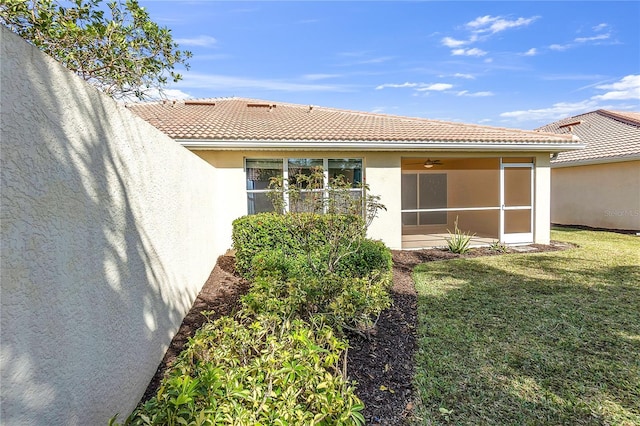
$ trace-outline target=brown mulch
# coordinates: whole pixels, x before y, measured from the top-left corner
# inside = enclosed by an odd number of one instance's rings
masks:
[[[393,251],[393,287],[391,291],[393,306],[382,312],[372,330],[366,335],[352,333],[348,335],[350,347],[348,351],[347,368],[349,379],[357,382],[357,394],[365,405],[364,415],[368,425],[405,425],[411,418],[413,406],[413,356],[416,349],[417,295],[411,275],[413,268],[422,263],[464,257],[475,257],[497,254],[488,248],[477,248],[462,256],[440,249],[401,251]],[[235,313],[240,307],[240,296],[248,291],[250,284],[236,273],[234,256],[225,255],[219,257],[216,265],[171,343],[141,401],[146,401],[155,395],[165,371],[170,367],[189,339],[207,320],[202,311],[215,311],[207,316],[210,320]],[[555,251],[567,248],[564,244],[552,242],[551,245],[526,245],[527,252]],[[517,252],[511,248],[506,253]]]

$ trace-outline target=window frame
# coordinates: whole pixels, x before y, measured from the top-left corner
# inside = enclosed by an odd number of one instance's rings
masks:
[[[277,160],[282,162],[282,180],[284,187],[284,200],[285,212],[289,212],[290,206],[288,196],[289,174],[289,160],[321,160],[323,171],[323,189],[309,190],[302,190],[302,192],[322,192],[326,198],[330,189],[329,164],[330,161],[359,161],[361,173],[361,182],[351,182],[355,184],[363,185],[365,181],[365,169],[363,157],[338,158],[323,157],[319,158],[305,157],[255,157],[249,158],[245,157],[243,160],[243,167],[245,175],[245,188],[247,204],[247,214],[256,214],[262,212],[256,212],[255,209],[251,209],[249,204],[250,194],[268,194],[272,189],[247,189],[247,179],[248,163],[252,161],[275,161]],[[362,186],[349,189],[350,192],[363,194],[364,190]]]

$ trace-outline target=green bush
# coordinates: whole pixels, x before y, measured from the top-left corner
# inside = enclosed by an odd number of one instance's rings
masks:
[[[258,252],[276,249],[280,251],[284,254],[290,254],[299,251],[299,249],[294,248],[291,231],[286,222],[283,215],[272,213],[261,213],[259,214],[244,216],[233,221],[232,233],[233,245],[236,251],[236,269],[245,277],[250,278],[251,264],[254,257]]]
[[[321,323],[309,324],[301,320],[288,321],[276,316],[260,316],[245,323],[226,317],[204,325],[189,342],[187,349],[180,355],[167,377],[163,380],[156,396],[136,409],[124,424],[131,425],[175,425],[179,424],[214,425],[364,425],[364,418],[361,413],[363,406],[350,385],[343,377],[341,363],[347,343],[335,336],[331,328]]]
[[[236,269],[253,283],[250,292],[242,298],[243,308],[238,320],[226,317],[204,325],[190,341],[162,383],[155,397],[137,408],[124,424],[134,425],[312,425],[363,425],[362,404],[345,378],[346,365],[341,366],[348,343],[335,335],[334,328],[351,327],[363,328],[371,324],[372,318],[390,305],[391,300],[387,290],[391,283],[391,254],[383,243],[365,239],[366,225],[364,219],[358,215],[302,213],[289,214],[264,213],[238,218],[233,224],[233,241],[236,252]],[[381,207],[374,196],[366,214],[370,220]]]
[[[392,281],[392,262],[390,250],[382,242],[364,239],[364,226],[358,217],[342,215],[322,215],[307,213],[297,213],[284,215],[269,214],[244,217],[234,223],[234,234],[241,237],[233,240],[237,250],[236,258],[241,257],[245,275],[253,281],[251,291],[243,297],[244,309],[253,314],[278,314],[288,318],[298,317],[308,319],[313,315],[321,315],[336,327],[362,328],[369,326],[373,318],[390,305],[390,298],[387,291]],[[286,244],[270,245],[285,239],[284,234],[288,237]],[[348,240],[344,235],[356,235]]]
[[[307,273],[307,258],[301,254],[285,254],[283,250],[275,248],[272,250],[265,250],[257,252],[251,260],[250,275],[254,277],[254,281],[259,277],[285,280],[292,276],[296,276]]]
[[[368,276],[376,271],[387,272],[392,271],[392,256],[390,251],[383,242],[368,239],[364,239],[360,243],[356,250],[348,254],[342,259],[337,268],[336,272],[342,276],[353,276],[361,278]]]
[[[335,268],[336,264],[343,255],[357,247],[358,243],[365,238],[366,230],[363,219],[358,216],[338,214],[297,213],[293,214],[262,213],[238,218],[233,223],[233,245],[236,251],[236,268],[244,276],[250,279],[256,276],[251,268],[253,259],[257,254],[266,250],[280,250],[284,256],[306,255],[309,269],[320,275]]]
[[[277,314],[287,318],[298,318],[309,319],[315,315],[323,316],[326,321],[339,329],[344,327],[361,329],[366,328],[371,324],[372,318],[390,306],[391,301],[388,291],[392,279],[390,272],[375,271],[370,275],[362,278],[341,276],[337,274],[326,275],[321,278],[311,275],[303,275],[291,276],[286,279],[273,275],[257,277],[249,293],[242,298],[245,311],[254,314]]]
[[[287,254],[282,250],[278,248],[256,252],[251,261],[251,276],[255,277],[266,276],[279,277],[286,280],[286,278],[312,275],[315,271],[308,268],[309,263],[316,264],[326,263],[327,251],[319,247],[313,254],[311,260],[304,253],[292,254]],[[343,257],[338,260],[335,273],[343,277],[352,277],[363,278],[378,274],[392,271],[392,256],[390,251],[383,242],[363,238],[358,244],[353,244],[351,251],[345,253]],[[322,270],[320,276],[326,275],[328,271]]]

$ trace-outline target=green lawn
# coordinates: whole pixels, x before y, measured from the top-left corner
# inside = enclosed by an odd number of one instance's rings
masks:
[[[419,323],[415,381],[419,399],[416,412],[418,424],[490,424],[509,425],[546,424],[583,424],[640,425],[640,237],[569,229],[553,230],[552,239],[574,243],[580,247],[563,251],[534,254],[512,254],[480,258],[432,262],[418,266],[414,272],[419,301],[418,310]]]

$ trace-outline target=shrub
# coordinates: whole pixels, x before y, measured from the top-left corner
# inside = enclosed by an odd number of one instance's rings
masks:
[[[499,253],[507,253],[509,250],[508,246],[498,241],[495,241],[490,244],[489,250]]]
[[[266,250],[280,250],[284,256],[292,256],[305,255],[309,264],[309,268],[319,275],[334,269],[336,265],[345,254],[353,251],[365,236],[366,230],[363,219],[354,215],[331,214],[299,213],[282,215],[274,213],[260,213],[239,218],[234,221],[232,235],[234,248],[236,249],[236,268],[244,276],[249,279],[255,276],[251,268],[253,259],[257,254]]]
[[[233,221],[232,233],[233,245],[236,250],[236,267],[239,272],[246,277],[250,279],[251,264],[252,260],[257,253],[266,250],[278,249],[284,254],[289,254],[300,250],[294,248],[294,242],[291,236],[291,231],[284,219],[283,221],[284,216],[274,213],[260,213],[260,214],[244,216]]]
[[[265,250],[257,252],[251,261],[250,273],[255,279],[262,278],[271,278],[285,280],[289,277],[308,274],[307,259],[303,254],[285,254],[281,249],[275,248],[272,250]]]
[[[136,409],[125,423],[132,425],[219,424],[254,425],[299,425],[306,424],[329,425],[363,425],[362,404],[342,374],[341,362],[348,343],[335,336],[331,328],[321,323],[309,324],[301,320],[288,321],[276,316],[260,316],[252,320],[246,319],[242,322],[226,317],[204,325],[189,342],[188,346],[162,383],[156,396]]]
[[[353,242],[351,251],[347,251],[339,261],[335,273],[316,266],[328,264],[326,259],[330,256],[327,244],[319,245],[311,252],[300,251],[296,254],[287,253],[277,248],[257,252],[253,258],[250,267],[253,284],[249,293],[242,298],[245,311],[254,314],[266,313],[282,315],[287,318],[301,317],[308,320],[312,315],[322,315],[332,324],[339,328],[366,328],[371,324],[372,318],[391,305],[388,290],[392,282],[392,261],[390,251],[382,242],[364,239],[358,242]],[[313,234],[314,230],[308,230],[309,234]]]
[[[134,425],[221,424],[254,425],[363,425],[362,404],[346,380],[346,366],[339,365],[349,344],[335,335],[332,327],[367,327],[373,317],[389,306],[391,301],[387,289],[391,282],[391,254],[384,244],[366,239],[366,216],[370,221],[381,206],[373,196],[370,203],[356,203],[367,210],[362,216],[337,212],[347,206],[355,206],[346,189],[320,208],[330,214],[308,212],[291,214],[264,213],[240,218],[233,222],[233,241],[236,252],[236,268],[245,277],[254,280],[250,292],[242,298],[243,308],[238,320],[226,317],[204,325],[195,335],[161,384],[156,396],[136,409],[125,423]]]
[[[314,316],[322,316],[329,323],[340,329],[344,327],[361,329],[366,328],[371,324],[372,318],[390,306],[391,300],[387,290],[392,281],[390,272],[375,271],[368,276],[360,278],[356,277],[346,277],[335,274],[326,275],[320,278],[315,276],[302,274],[284,278],[273,275],[257,277],[250,292],[242,298],[244,310],[252,314],[277,314],[287,318],[299,318],[308,319]]]
[[[336,272],[342,276],[353,276],[361,278],[366,277],[373,273],[374,271],[391,272],[393,267],[391,252],[383,242],[369,239],[364,239],[359,244],[356,250],[348,254],[342,259],[337,268]]]

